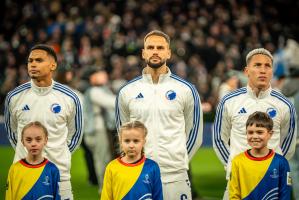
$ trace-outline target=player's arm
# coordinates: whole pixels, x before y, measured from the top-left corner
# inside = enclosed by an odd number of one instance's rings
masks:
[[[283,117],[280,128],[281,136],[281,143],[280,143],[283,155],[284,156],[289,160],[293,155],[295,151],[296,145],[297,122],[297,118],[295,109],[293,105],[293,104],[288,101],[287,103],[289,108],[289,110],[285,110],[287,111],[282,115]]]
[[[163,200],[163,196],[162,187],[161,177],[160,170],[158,164],[156,164],[154,168],[156,169],[152,171],[154,172],[153,176],[153,180],[154,182],[152,186],[153,186],[153,190],[152,194],[153,200]]]
[[[222,100],[219,104],[217,108],[214,122],[213,127],[213,147],[216,154],[222,163],[226,166],[228,162],[230,154],[229,147],[229,140],[231,128],[231,123],[227,109],[225,102]]]
[[[9,170],[7,181],[6,185],[6,189],[5,200],[10,200],[15,199],[13,191],[13,167],[11,166]]]
[[[232,200],[241,200],[241,192],[240,183],[240,179],[238,171],[238,166],[234,159],[232,162],[232,168],[230,176],[229,185],[229,199]]]
[[[285,159],[282,160],[284,161],[280,163],[280,166],[279,171],[280,169],[279,178],[279,200],[290,200],[291,198],[291,181],[290,168],[287,160]]]
[[[12,109],[14,106],[14,100],[11,93],[8,93],[8,94],[5,101],[5,111],[4,116],[5,124],[5,128],[8,135],[8,138],[13,148],[16,148],[18,136],[17,135],[17,119],[13,112],[12,113]]]
[[[202,144],[203,130],[203,116],[201,104],[199,95],[195,87],[191,85],[190,90],[191,88],[190,92],[186,97],[184,112],[185,122],[185,129],[187,137],[187,142],[186,144],[188,153],[189,161],[192,158]]]
[[[120,126],[124,123],[129,122],[130,116],[128,107],[128,103],[127,103],[125,95],[123,91],[124,90],[120,90],[116,98],[115,106],[116,106],[115,110],[116,120],[116,125],[118,133],[119,133]]]
[[[112,177],[110,169],[111,171],[111,166],[109,163],[108,166],[106,168],[103,181],[103,185],[101,195],[101,200],[113,200],[113,191],[112,186],[113,188],[112,181]]]
[[[53,183],[52,181],[53,186],[53,190],[54,194],[53,193],[54,199],[55,200],[60,200],[61,198],[60,194],[59,193],[59,189],[60,175],[59,171],[57,167],[55,167],[55,171],[54,169],[52,174],[53,178]]]
[[[74,152],[79,146],[81,142],[83,133],[82,129],[83,125],[83,114],[81,102],[76,94],[73,94],[73,102],[71,108],[72,109],[70,113],[69,118],[67,122],[68,132],[67,142],[70,152]]]

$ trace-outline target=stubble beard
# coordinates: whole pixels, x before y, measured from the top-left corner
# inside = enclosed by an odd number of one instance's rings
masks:
[[[149,60],[147,60],[146,63],[149,67],[153,69],[157,69],[164,65],[166,62],[166,60],[161,60],[161,61],[157,63],[153,63]]]

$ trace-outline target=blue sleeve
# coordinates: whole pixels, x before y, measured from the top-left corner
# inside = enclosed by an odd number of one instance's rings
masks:
[[[154,182],[152,188],[153,186],[152,194],[153,200],[163,200],[162,184],[161,180],[161,176],[159,166],[155,163],[154,169],[153,172],[153,178]]]
[[[59,171],[57,167],[55,167],[53,171],[53,192],[54,200],[61,200],[61,196],[59,194],[59,184],[58,184],[60,181],[60,175]]]
[[[285,158],[283,158],[281,164],[280,162],[280,166],[279,189],[279,200],[290,200],[291,198],[291,183],[290,168],[288,162]]]

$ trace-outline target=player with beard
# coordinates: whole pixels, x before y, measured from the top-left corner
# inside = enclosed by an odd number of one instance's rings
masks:
[[[160,31],[154,30],[146,35],[144,39],[144,49],[142,49],[142,58],[146,61],[146,66],[143,70],[142,75],[132,80],[120,89],[116,103],[116,121],[118,129],[123,124],[127,122],[137,120],[143,122],[148,129],[147,142],[145,145],[145,156],[157,162],[161,170],[161,175],[164,199],[192,199],[189,178],[187,173],[189,162],[200,146],[202,142],[202,136],[203,122],[201,105],[198,93],[194,86],[188,82],[173,74],[167,66],[166,61],[171,58],[170,41],[169,36]]]

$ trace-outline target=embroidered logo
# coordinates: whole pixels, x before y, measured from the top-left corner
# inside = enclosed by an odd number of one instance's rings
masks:
[[[141,93],[140,93],[136,96],[135,100],[136,99],[144,98],[143,94]]]
[[[45,179],[42,183],[47,186],[49,186],[50,185],[49,178],[48,176],[45,176]]]
[[[268,115],[272,118],[273,118],[277,115],[277,111],[273,108],[268,108],[267,111],[266,111]]]
[[[170,90],[168,91],[167,91],[165,95],[168,100],[174,100],[176,98],[176,94],[175,91],[171,90]]]
[[[243,106],[238,113],[239,114],[243,114],[247,113],[247,112]]]
[[[150,179],[148,174],[145,174],[143,182],[147,184],[150,184]]]
[[[183,194],[180,196],[180,200],[187,200],[188,198],[186,194]]]
[[[59,113],[61,110],[61,106],[59,104],[55,103],[53,105],[52,103],[51,110],[53,113]]]
[[[270,174],[270,177],[275,179],[279,177],[279,176],[278,172],[276,168],[274,168],[272,172],[272,174]]]
[[[22,111],[29,111],[30,109],[28,105],[26,104],[22,109]]]

